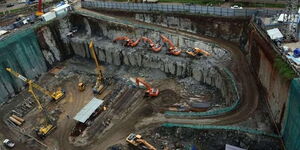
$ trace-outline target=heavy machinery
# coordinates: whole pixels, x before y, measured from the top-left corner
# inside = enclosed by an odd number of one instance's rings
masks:
[[[147,90],[146,91],[146,96],[155,97],[159,95],[159,89],[155,88],[153,88],[145,81],[140,78],[136,78],[136,83],[138,87],[141,82],[144,86],[145,86]]]
[[[39,127],[35,130],[38,137],[42,139],[45,139],[47,135],[48,135],[53,132],[55,128],[56,130],[56,126],[55,125],[51,123],[48,123],[44,125],[40,127]]]
[[[65,97],[65,93],[62,89],[61,91],[60,89],[54,92],[51,92],[34,83],[32,80],[28,79],[20,74],[14,71],[10,68],[7,68],[5,69],[16,77],[29,84],[29,91],[32,87],[34,88],[45,94],[49,96],[56,101],[60,100]]]
[[[160,35],[161,38],[164,43],[168,44],[169,48],[168,47],[169,51],[171,51],[176,49],[176,48],[173,43],[173,42],[163,35]]]
[[[45,139],[47,135],[49,135],[56,127],[49,117],[49,116],[46,110],[44,109],[43,108],[38,98],[34,92],[32,86],[32,81],[29,81],[29,90],[28,90],[33,96],[38,106],[38,109],[44,113],[46,118],[46,122],[45,124],[41,126],[36,128],[35,131],[38,137],[42,139]]]
[[[143,139],[142,140],[142,136],[138,134],[131,133],[126,139],[126,141],[134,146],[139,147],[143,149],[150,150],[157,150],[156,148],[149,143]]]
[[[42,10],[42,0],[38,0],[38,9],[35,14],[37,16],[42,16],[44,14]]]
[[[120,36],[116,38],[112,41],[114,42],[121,41],[125,41],[124,46],[129,46],[131,41],[127,36]]]
[[[131,40],[127,43],[129,47],[130,46],[133,47],[137,46],[140,41],[140,39],[139,39],[135,41]]]
[[[103,75],[101,70],[101,66],[100,65],[94,49],[94,45],[92,40],[89,45],[89,50],[90,48],[91,53],[96,65],[96,69],[97,77],[95,86],[93,88],[93,93],[96,94],[100,94],[104,88],[103,80],[104,81]]]
[[[137,46],[141,39],[138,39],[135,41],[132,40],[126,36],[121,36],[116,38],[112,41],[114,42],[119,41],[125,41],[124,46],[128,46],[133,47]]]
[[[33,89],[34,88],[38,89],[38,90],[47,95],[51,97],[56,100],[60,100],[65,95],[63,91],[59,91],[52,93],[43,88],[36,84],[31,80],[30,80],[25,77],[14,71],[10,68],[6,68],[6,70],[13,74],[13,75],[17,77],[23,81],[28,83],[29,87],[28,92],[31,93],[35,100],[37,104],[39,110],[45,113],[46,118],[47,122],[43,126],[39,127],[35,130],[38,137],[39,137],[42,139],[43,139],[55,129],[56,127],[52,121],[51,122],[49,116],[47,113],[43,108],[38,98]]]
[[[184,51],[191,56],[195,56],[199,54],[201,54],[205,56],[210,56],[212,55],[208,52],[199,48],[194,48],[191,50]]]
[[[79,82],[78,85],[78,90],[81,92],[85,90],[85,84],[83,82]]]
[[[150,39],[146,37],[142,37],[141,39],[142,39],[144,43],[148,43],[151,48],[152,51],[157,52],[161,51],[162,47],[163,46],[161,46],[154,44],[154,42]]]
[[[198,48],[194,48],[194,51],[199,54],[200,53],[204,55],[205,56],[210,56],[212,55],[208,52],[202,49]]]
[[[183,50],[181,50],[176,47],[175,46],[172,41],[163,35],[160,35],[161,38],[163,42],[169,45],[168,51],[169,50],[168,54],[170,54],[176,56],[180,55],[182,51]]]

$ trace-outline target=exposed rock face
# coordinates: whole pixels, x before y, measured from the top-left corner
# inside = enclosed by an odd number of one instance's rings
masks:
[[[94,40],[95,50],[100,61],[116,65],[125,65],[149,68],[157,68],[169,74],[181,77],[191,76],[197,80],[216,87],[220,89],[228,104],[232,103],[233,96],[231,84],[227,79],[225,74],[221,68],[229,65],[231,58],[231,54],[227,51],[214,43],[209,43],[185,37],[186,36],[172,34],[163,32],[140,28],[136,28],[131,26],[127,26],[120,24],[111,23],[101,20],[95,20],[87,17],[83,21],[79,22],[75,19],[71,17],[70,22],[66,22],[66,18],[60,25],[65,24],[69,24],[69,26],[75,26],[79,27],[78,33],[75,33],[75,36],[71,38],[64,37],[61,41],[70,46],[68,49],[72,49],[75,55],[78,55],[83,57],[90,58],[90,51],[88,47],[90,40]],[[136,48],[125,47],[119,42],[113,43],[112,40],[118,36],[127,36],[135,40],[143,36],[150,38],[158,44],[163,45],[163,44],[159,37],[160,33],[166,36],[174,42],[174,44],[182,49],[197,47],[204,49],[213,55],[209,57],[202,56],[192,57],[182,52],[181,56],[174,56],[166,54],[167,52],[167,46],[165,45],[161,52],[157,53],[151,51],[145,44],[141,43]],[[60,29],[60,34],[64,34],[70,29],[64,28]],[[82,20],[81,16],[75,16]]]
[[[214,17],[210,16],[209,17],[205,16],[200,16],[202,17],[192,15],[188,15],[170,14],[160,14],[140,13],[135,13],[135,19],[139,21],[156,24],[167,27],[172,28],[189,31],[189,32],[196,33],[207,36],[226,40],[238,43],[241,39],[241,35],[245,26],[248,24],[247,19],[229,18]]]

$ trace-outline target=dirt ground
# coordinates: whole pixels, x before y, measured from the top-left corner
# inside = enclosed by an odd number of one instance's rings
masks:
[[[49,113],[57,115],[57,129],[44,140],[38,140],[49,147],[47,149],[82,149],[83,146],[88,149],[101,148],[105,149],[109,146],[119,142],[124,143],[124,138],[130,133],[135,130],[137,122],[144,118],[150,118],[154,114],[160,113],[165,109],[174,104],[186,103],[186,101],[192,94],[204,95],[202,98],[207,101],[214,97],[221,97],[219,91],[211,87],[197,82],[190,78],[179,80],[158,70],[151,70],[139,68],[129,68],[125,66],[115,66],[107,65],[103,68],[105,72],[105,77],[112,80],[103,93],[95,97],[105,100],[109,109],[100,114],[92,123],[83,134],[77,137],[69,137],[77,122],[72,119],[80,110],[85,105],[93,98],[92,87],[95,81],[94,64],[90,60],[86,60],[81,58],[76,57],[58,65],[58,68],[63,68],[60,70],[50,71],[39,78],[38,83],[50,89],[63,88],[66,92],[65,98],[57,102],[50,101],[48,97],[39,92],[36,92],[41,101],[43,106]],[[36,137],[32,129],[38,126],[46,119],[43,113],[34,108],[23,117],[27,122],[20,127],[25,133]],[[139,87],[131,80],[136,77],[142,77],[155,87],[160,88],[160,94],[158,98],[148,97],[144,97],[144,92],[145,88]],[[11,103],[4,105],[2,110],[9,110],[14,108],[13,103],[26,99],[31,96],[25,91],[11,100]],[[79,79],[83,80],[87,85],[85,91],[79,93],[77,86]],[[35,142],[28,144],[22,148],[35,149],[46,149],[43,147],[39,147],[39,142]],[[17,142],[17,146],[21,143],[28,140],[24,138],[20,139],[16,139],[13,135],[5,134]],[[1,119],[5,121],[7,119],[7,115]],[[90,144],[97,145],[97,148],[89,145]],[[108,125],[105,125],[107,119],[109,121]],[[7,128],[3,125],[2,129]]]

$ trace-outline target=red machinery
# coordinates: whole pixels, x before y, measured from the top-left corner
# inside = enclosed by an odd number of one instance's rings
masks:
[[[154,97],[159,95],[159,89],[153,88],[145,81],[144,80],[140,78],[136,78],[136,83],[138,87],[141,82],[144,86],[145,86],[147,90],[146,91],[147,96],[149,96]]]
[[[168,52],[169,54],[177,56],[181,54],[182,51],[180,50],[176,47],[174,45],[172,41],[163,35],[160,35],[161,38],[163,42],[168,44],[169,46],[168,50],[170,51]]]
[[[142,37],[141,40],[143,40],[144,43],[148,43],[150,46],[152,51],[157,52],[161,51],[162,47],[163,46],[158,46],[155,44],[154,43],[152,40],[146,37]]]
[[[40,16],[44,14],[42,10],[42,0],[39,0],[38,3],[38,9],[36,13],[36,16]]]

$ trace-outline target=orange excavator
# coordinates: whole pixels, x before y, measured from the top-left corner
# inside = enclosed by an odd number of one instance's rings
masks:
[[[185,51],[186,53],[192,56],[195,56],[199,54],[203,54],[205,56],[210,56],[212,55],[208,52],[199,48],[193,48],[193,50],[189,50]]]
[[[204,55],[205,56],[210,56],[212,55],[208,52],[202,49],[198,48],[194,48],[194,49],[196,53],[200,53]]]
[[[141,39],[144,43],[148,43],[151,48],[152,51],[157,52],[161,51],[162,47],[163,46],[158,46],[155,44],[154,43],[152,40],[146,37],[142,37]]]
[[[130,46],[133,47],[137,46],[140,41],[140,39],[139,39],[135,41],[131,40],[127,43],[129,47]]]
[[[169,45],[168,51],[169,49],[169,54],[177,56],[181,54],[182,50],[180,50],[176,47],[174,45],[172,41],[163,35],[160,35],[161,38],[163,42]]]
[[[137,147],[140,147],[144,149],[151,150],[157,150],[156,148],[146,141],[147,140],[142,139],[142,136],[138,134],[131,133],[126,139],[127,142]]]
[[[155,97],[159,95],[159,89],[155,88],[152,88],[147,82],[140,78],[136,78],[136,83],[138,87],[141,82],[144,86],[145,86],[147,90],[146,91],[146,96]]]
[[[124,46],[128,46],[133,47],[137,46],[140,41],[140,39],[139,39],[135,41],[132,40],[126,36],[121,36],[116,38],[112,41],[114,42],[119,41],[125,41],[125,42]]]
[[[124,46],[128,46],[128,44],[129,44],[131,40],[126,36],[121,36],[116,38],[112,41],[114,42],[121,41],[125,41],[125,42]]]

